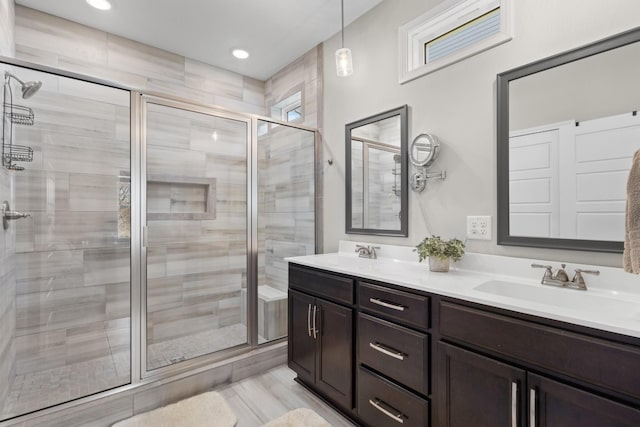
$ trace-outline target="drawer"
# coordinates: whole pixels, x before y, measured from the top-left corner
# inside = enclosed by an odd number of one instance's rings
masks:
[[[429,391],[429,337],[425,334],[413,331],[404,327],[360,313],[358,317],[358,352],[359,362],[397,381],[403,385],[426,395]]]
[[[378,427],[396,427],[401,425],[405,427],[429,427],[429,404],[427,400],[421,398],[362,367],[358,369],[358,415],[367,425]]]
[[[298,266],[294,264],[289,264],[289,287],[308,292],[314,295],[328,298],[343,303],[350,304],[354,304],[354,280],[347,278]]]
[[[430,321],[429,298],[424,296],[417,295],[407,292],[395,290],[372,284],[360,282],[359,287],[359,304],[360,308],[368,312],[377,314],[381,317],[425,330],[429,328]]]
[[[611,391],[615,393],[620,393],[640,399],[640,349],[634,346],[621,344],[568,331],[538,324],[448,302],[442,302],[440,308],[440,330],[442,337],[452,339],[514,359],[522,363],[558,373]]]

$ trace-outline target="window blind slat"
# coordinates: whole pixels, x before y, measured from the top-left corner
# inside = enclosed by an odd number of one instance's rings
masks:
[[[447,56],[489,37],[500,32],[500,9],[498,8],[464,25],[425,44],[425,62],[428,63]]]

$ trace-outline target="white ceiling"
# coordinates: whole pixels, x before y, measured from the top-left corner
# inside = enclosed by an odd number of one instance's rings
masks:
[[[105,12],[94,9],[83,0],[16,0],[17,4],[39,10],[207,63],[259,79],[265,80],[315,46],[340,31],[340,0],[112,0],[113,8]],[[383,0],[345,0],[345,27]],[[238,47],[247,50],[252,54],[248,60],[240,60],[233,57],[229,51]],[[344,45],[348,47],[348,37]]]

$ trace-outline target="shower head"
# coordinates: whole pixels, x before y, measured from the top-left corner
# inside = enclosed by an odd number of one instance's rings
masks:
[[[40,88],[42,86],[42,82],[40,81],[29,81],[31,82],[27,82],[23,83],[21,87],[23,99],[27,99],[34,95]]]
[[[22,97],[23,99],[27,99],[34,95],[38,91],[42,85],[42,81],[34,81],[24,82],[16,76],[9,72],[5,71],[5,80],[7,83],[9,79],[12,78],[17,81],[21,85]]]

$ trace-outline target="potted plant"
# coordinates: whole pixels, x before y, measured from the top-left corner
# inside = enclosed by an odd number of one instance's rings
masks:
[[[441,272],[448,272],[450,267],[450,260],[457,261],[461,259],[465,252],[464,250],[465,246],[461,240],[455,238],[445,241],[438,236],[427,237],[415,247],[419,257],[419,262],[422,262],[424,259],[429,258],[429,265],[430,271]]]

